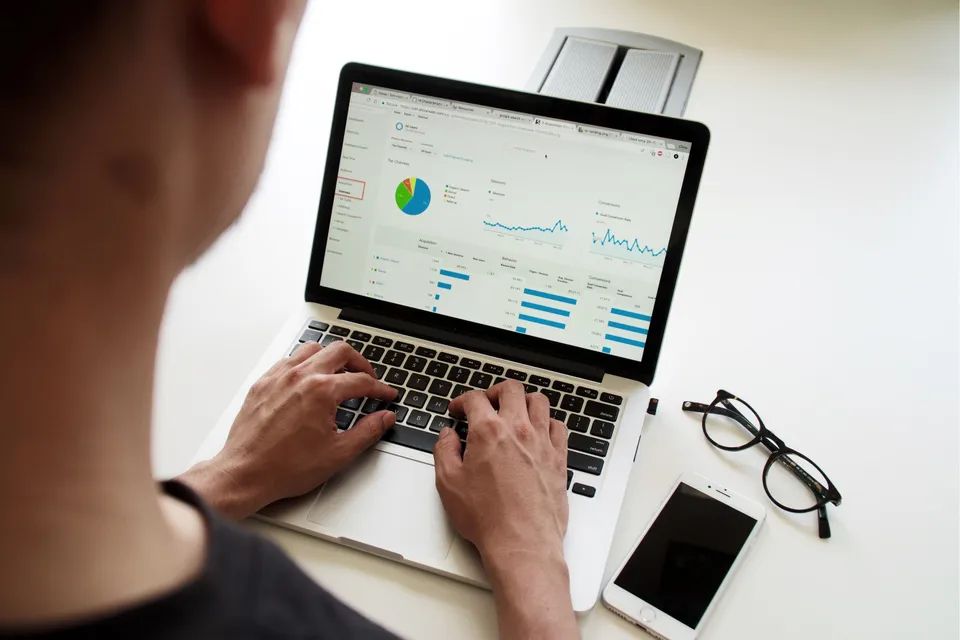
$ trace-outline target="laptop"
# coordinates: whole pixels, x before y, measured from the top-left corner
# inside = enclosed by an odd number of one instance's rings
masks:
[[[569,427],[568,483],[570,514],[565,546],[574,609],[587,612],[597,600],[613,535],[639,444],[654,375],[709,140],[709,131],[699,123],[351,63],[341,71],[303,305],[285,325],[196,455],[201,461],[220,450],[248,389],[263,371],[307,341],[326,345],[343,340],[366,356],[380,378],[399,389],[396,426],[350,469],[310,494],[270,505],[257,516],[266,521],[476,585],[489,586],[474,548],[450,528],[435,489],[432,449],[441,428],[451,426],[465,439],[470,425],[447,414],[448,402],[459,394],[514,379],[549,398],[552,415]],[[337,427],[347,430],[360,416],[388,405],[360,398],[345,402],[336,412]]]

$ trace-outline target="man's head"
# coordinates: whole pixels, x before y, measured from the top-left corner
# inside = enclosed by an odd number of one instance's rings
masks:
[[[298,0],[33,0],[5,4],[0,10],[5,30],[0,42],[0,83],[4,93],[0,117],[0,276],[5,279],[28,273],[85,270],[109,274],[126,266],[170,277],[205,249],[239,214],[256,184],[268,146],[286,67],[304,3]]]

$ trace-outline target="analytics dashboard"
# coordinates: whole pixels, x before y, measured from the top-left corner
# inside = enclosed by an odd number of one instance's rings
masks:
[[[321,277],[323,286],[638,361],[642,358],[690,150],[688,143],[354,83],[352,88]]]

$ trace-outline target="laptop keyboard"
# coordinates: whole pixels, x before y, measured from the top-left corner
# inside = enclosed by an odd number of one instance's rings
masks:
[[[447,411],[450,400],[473,389],[483,390],[510,378],[522,382],[528,393],[540,392],[549,399],[551,417],[565,423],[569,430],[567,486],[574,494],[594,498],[623,402],[622,396],[591,387],[501,365],[363,331],[311,320],[290,353],[305,342],[318,342],[323,346],[344,340],[370,361],[376,376],[397,390],[399,396],[392,402],[361,398],[345,400],[337,409],[335,419],[338,429],[347,430],[363,415],[386,409],[396,413],[396,425],[384,435],[383,440],[422,451],[431,453],[442,428],[453,427],[465,445],[469,427],[466,421],[453,418]],[[583,474],[589,484],[573,481],[575,471]]]

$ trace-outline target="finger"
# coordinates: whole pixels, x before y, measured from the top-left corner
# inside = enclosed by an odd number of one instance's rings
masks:
[[[528,420],[528,414],[525,389],[520,382],[513,380],[507,380],[488,389],[486,393],[491,402],[498,405],[500,415],[515,420]]]
[[[384,410],[368,415],[360,419],[351,429],[337,433],[337,437],[347,456],[352,459],[378,442],[387,430],[395,425],[396,417],[393,412]]]
[[[394,400],[397,395],[397,390],[365,373],[351,372],[348,373],[333,374],[333,397],[336,402],[352,398],[370,397],[385,400]]]
[[[566,458],[567,452],[567,448],[568,432],[566,427],[561,421],[554,419],[550,419],[549,424],[549,433],[551,442],[554,448]]]
[[[448,427],[441,429],[438,439],[434,446],[435,469],[437,480],[448,480],[460,471],[462,466],[461,447],[460,440],[455,431]]]
[[[542,394],[538,392],[532,393],[526,395],[526,403],[531,423],[536,427],[545,429],[549,427],[550,423],[549,406],[549,400]]]
[[[364,373],[373,376],[374,372],[370,363],[358,352],[345,342],[340,341],[326,347],[306,360],[300,365],[316,372],[323,373],[334,373],[344,370]]]
[[[448,411],[453,415],[461,417],[465,417],[471,422],[475,422],[485,418],[495,417],[496,413],[487,396],[482,392],[478,390],[473,390],[455,398],[448,407]]]
[[[294,366],[298,365],[320,351],[324,348],[316,342],[307,342],[299,344],[293,352],[286,358],[281,360],[277,365],[285,364],[288,366]]]

